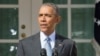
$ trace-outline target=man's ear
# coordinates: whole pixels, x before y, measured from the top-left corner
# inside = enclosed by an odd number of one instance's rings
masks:
[[[61,16],[58,16],[57,19],[57,25],[61,20]]]

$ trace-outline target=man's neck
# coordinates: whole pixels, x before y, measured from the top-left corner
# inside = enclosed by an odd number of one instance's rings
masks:
[[[55,30],[50,32],[43,32],[44,34],[48,36],[52,34],[54,32],[55,32]]]

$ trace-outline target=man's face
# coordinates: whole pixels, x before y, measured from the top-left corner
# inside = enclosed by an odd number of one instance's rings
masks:
[[[52,7],[46,6],[42,6],[40,9],[38,19],[39,24],[40,28],[41,31],[45,33],[48,33],[54,31],[55,27],[59,20],[57,14],[56,16],[55,11]]]

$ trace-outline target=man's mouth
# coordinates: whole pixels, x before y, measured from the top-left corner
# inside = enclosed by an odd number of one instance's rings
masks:
[[[47,27],[47,24],[40,24],[41,27]]]

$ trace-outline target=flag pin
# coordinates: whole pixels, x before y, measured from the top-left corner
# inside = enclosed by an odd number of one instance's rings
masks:
[[[62,44],[59,44],[59,46],[62,46]]]

